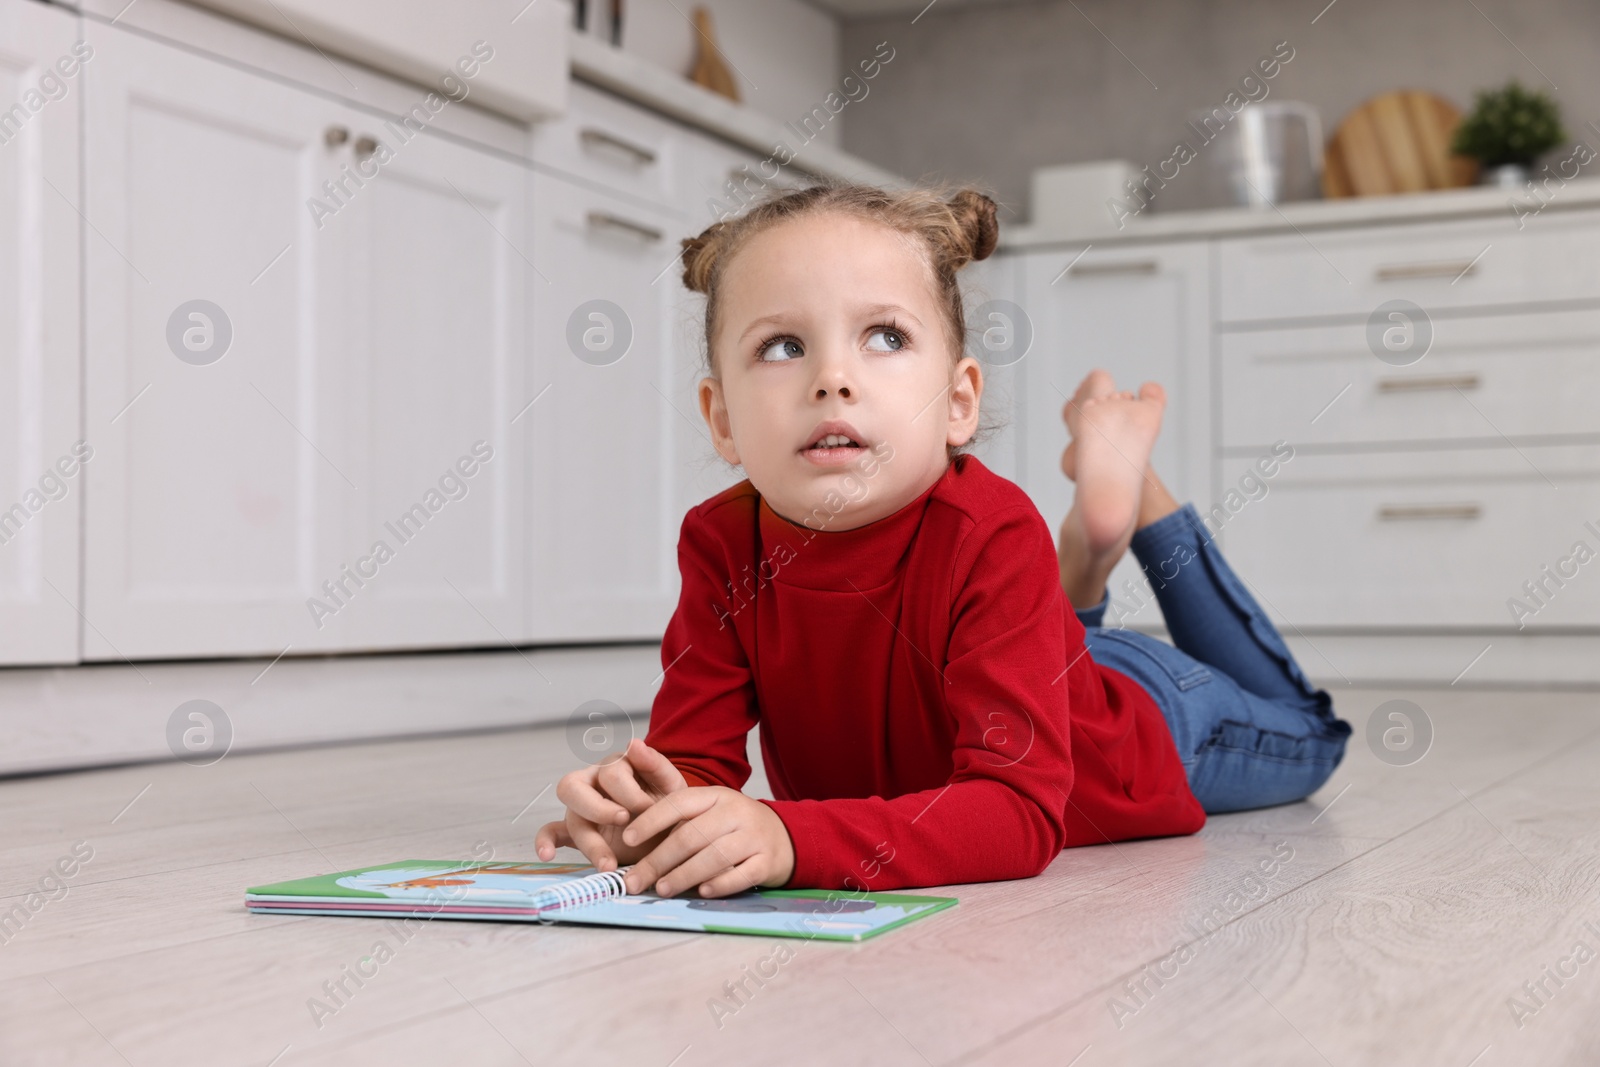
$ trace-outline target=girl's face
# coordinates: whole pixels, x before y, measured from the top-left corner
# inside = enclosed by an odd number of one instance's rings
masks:
[[[835,212],[782,221],[745,243],[722,271],[718,333],[712,340],[720,378],[706,377],[699,383],[699,402],[719,454],[740,466],[776,513],[825,532],[853,529],[894,513],[928,489],[948,468],[947,444],[964,445],[976,431],[983,380],[978,362],[968,356],[955,362],[928,268],[908,238],[885,225]],[[854,443],[843,448],[811,449],[831,423]]]

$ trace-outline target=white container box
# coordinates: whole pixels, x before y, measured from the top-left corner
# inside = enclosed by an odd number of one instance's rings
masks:
[[[1090,236],[1118,230],[1118,224],[1107,204],[1111,199],[1124,200],[1128,198],[1127,183],[1139,177],[1139,169],[1132,163],[1120,160],[1036,167],[1031,176],[1031,225],[1040,232]]]

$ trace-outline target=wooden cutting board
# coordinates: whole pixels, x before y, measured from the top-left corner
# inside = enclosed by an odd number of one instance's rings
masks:
[[[1349,113],[1335,130],[1326,147],[1322,184],[1325,198],[1389,195],[1470,185],[1477,179],[1478,164],[1475,160],[1450,154],[1449,146],[1461,114],[1448,100],[1428,92],[1407,90],[1388,93],[1370,99]]]

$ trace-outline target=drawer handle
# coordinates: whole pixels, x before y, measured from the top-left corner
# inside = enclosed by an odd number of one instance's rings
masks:
[[[1378,381],[1378,392],[1388,393],[1453,389],[1477,389],[1481,384],[1481,377],[1476,374],[1463,374],[1426,377],[1386,378]]]
[[[620,229],[652,242],[661,240],[665,235],[662,230],[603,211],[588,211],[587,222],[591,228],[607,228]]]
[[[1158,273],[1160,263],[1154,259],[1146,259],[1107,263],[1072,265],[1067,272],[1069,276],[1082,277],[1127,275],[1148,275]]]
[[[1473,520],[1481,517],[1482,509],[1480,505],[1475,503],[1457,504],[1383,505],[1378,508],[1377,517],[1382,521]]]
[[[1477,269],[1477,259],[1440,262],[1404,264],[1378,267],[1376,271],[1377,281],[1389,281],[1428,278],[1450,278],[1455,279],[1474,274]]]
[[[642,164],[650,164],[656,162],[657,154],[653,149],[635,143],[595,127],[585,127],[580,132],[580,139],[586,145],[600,144],[618,149],[632,156]]]

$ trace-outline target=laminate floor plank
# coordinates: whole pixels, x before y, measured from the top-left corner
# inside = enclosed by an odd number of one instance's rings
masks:
[[[776,1064],[1160,1063],[1467,1064],[1584,1062],[1600,1058],[1592,1017],[1600,999],[1600,957],[1555,987],[1544,970],[1572,957],[1577,939],[1600,951],[1600,715],[1592,692],[1344,691],[1335,698],[1356,729],[1346,760],[1323,789],[1303,803],[1212,817],[1199,835],[1067,850],[1034,880],[929,888],[961,905],[863,944],[436,919],[406,935],[377,919],[249,915],[241,897],[251,884],[405,858],[533,858],[533,833],[562,810],[550,787],[578,762],[559,727],[231,755],[210,767],[148,764],[0,782],[0,913],[20,902],[76,840],[93,842],[95,858],[0,945],[0,1064],[358,1064],[382,1062]],[[1434,736],[1425,756],[1404,766],[1384,761],[1366,742],[1367,717],[1397,695],[1425,709]],[[385,938],[395,955],[359,987],[343,976]],[[1543,979],[1552,992],[1536,1001],[1521,986]],[[1516,995],[1531,1008],[1513,1019]]]

